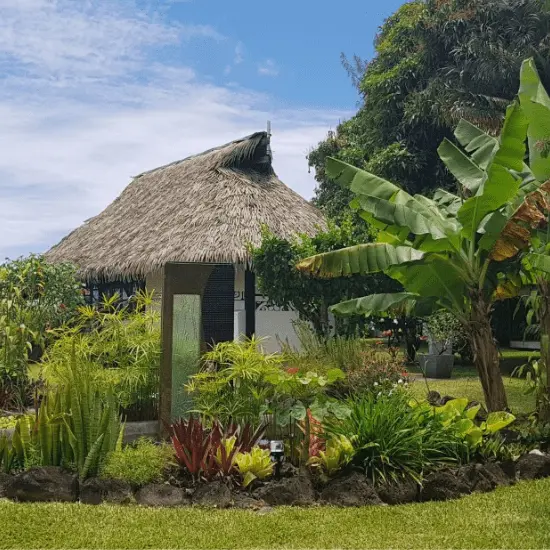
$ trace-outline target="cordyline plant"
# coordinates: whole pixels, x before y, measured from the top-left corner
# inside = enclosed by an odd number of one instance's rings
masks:
[[[412,303],[420,316],[441,309],[449,311],[462,323],[474,354],[474,362],[479,374],[487,406],[490,412],[507,409],[507,399],[499,367],[499,358],[491,327],[492,302],[502,297],[500,274],[512,269],[514,257],[502,258],[499,251],[508,224],[531,193],[545,191],[545,186],[535,177],[526,177],[525,140],[529,125],[520,103],[516,101],[508,108],[502,132],[498,139],[491,137],[463,119],[454,133],[465,152],[446,139],[439,148],[439,155],[460,184],[460,195],[455,195],[439,189],[432,199],[419,195],[412,196],[388,181],[336,159],[329,159],[325,168],[330,176],[353,191],[356,196],[352,204],[363,218],[380,230],[378,241],[311,257],[297,264],[300,270],[322,277],[335,277],[382,271],[402,284],[405,292],[372,295],[339,304],[333,307],[334,313],[344,315],[384,312],[399,304]],[[522,90],[533,86],[525,80],[536,74],[533,64],[531,72],[522,71]],[[536,230],[529,226],[524,228],[529,238]]]

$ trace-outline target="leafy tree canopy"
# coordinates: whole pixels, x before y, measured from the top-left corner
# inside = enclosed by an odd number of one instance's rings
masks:
[[[494,136],[502,125],[506,108],[517,92],[519,69],[524,58],[534,57],[542,82],[548,88],[550,84],[550,7],[545,0],[430,0],[406,3],[384,23],[375,41],[376,57],[367,65],[356,57],[354,67],[344,57],[344,63],[362,95],[362,105],[355,116],[339,125],[308,157],[310,165],[315,167],[318,186],[314,202],[335,220],[346,211],[353,194],[325,176],[325,162],[328,157],[334,157],[397,183],[411,193],[425,193],[438,187],[455,188],[455,181],[438,157],[437,148],[444,138],[453,139],[453,129],[462,117]]]
[[[318,334],[326,335],[329,330],[328,307],[344,300],[360,297],[367,292],[389,292],[400,289],[400,285],[383,274],[365,275],[354,275],[345,279],[320,280],[300,272],[296,267],[297,262],[311,255],[327,252],[373,240],[375,234],[363,224],[363,232],[360,234],[348,215],[339,226],[331,222],[327,231],[318,233],[315,237],[300,234],[293,240],[284,240],[274,235],[265,227],[261,246],[252,251],[255,272],[259,275],[259,288],[269,299],[271,303],[279,307],[290,307],[296,310],[301,318],[311,322]],[[357,317],[354,319],[343,321],[336,328],[340,334],[355,330],[364,319]]]

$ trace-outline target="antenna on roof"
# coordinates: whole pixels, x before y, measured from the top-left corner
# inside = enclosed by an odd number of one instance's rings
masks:
[[[271,121],[268,120],[267,123],[267,143],[268,141],[267,148],[267,152],[271,160],[272,156],[272,152],[270,144],[271,140]]]

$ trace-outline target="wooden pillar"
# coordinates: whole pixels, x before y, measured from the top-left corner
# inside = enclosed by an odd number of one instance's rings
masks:
[[[256,326],[256,301],[255,274],[247,268],[245,274],[244,291],[245,313],[245,333],[247,338],[251,338],[255,334]]]

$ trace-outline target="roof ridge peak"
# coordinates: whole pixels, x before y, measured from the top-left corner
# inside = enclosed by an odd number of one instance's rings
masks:
[[[133,177],[133,179],[137,179],[143,176],[174,166],[178,165],[187,161],[193,160],[199,157],[214,153],[230,146],[257,139],[259,144],[263,138],[270,140],[267,131],[259,131],[238,139],[231,141],[219,146],[214,147],[205,151],[188,156],[184,158],[143,172]]]

